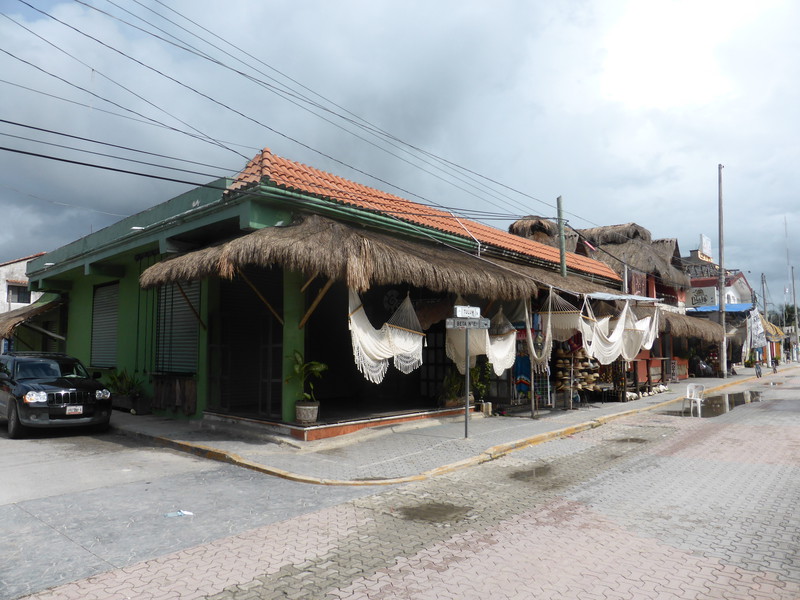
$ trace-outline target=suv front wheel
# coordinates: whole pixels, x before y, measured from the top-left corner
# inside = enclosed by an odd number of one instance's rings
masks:
[[[26,430],[26,429],[20,422],[18,413],[16,403],[13,399],[9,400],[7,419],[7,429],[9,438],[16,439],[22,438]]]

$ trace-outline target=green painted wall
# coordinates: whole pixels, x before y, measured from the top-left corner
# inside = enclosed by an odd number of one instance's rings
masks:
[[[304,277],[300,273],[284,270],[283,292],[284,296],[283,307],[283,372],[282,405],[282,417],[284,421],[291,422],[295,421],[295,405],[302,393],[302,382],[295,379],[287,380],[293,375],[294,355],[295,350],[305,356],[305,330],[298,327],[305,311],[305,305],[304,294],[300,291],[304,283]]]
[[[144,382],[145,393],[152,394],[152,386],[148,376],[153,364],[154,338],[155,292],[142,290],[139,286],[140,264],[131,257],[118,257],[117,265],[123,267],[124,276],[118,279],[88,275],[74,279],[68,294],[68,329],[66,333],[66,352],[79,358],[92,370],[106,374],[115,370],[120,371],[124,369]],[[94,291],[97,286],[112,283],[119,283],[116,360],[116,368],[101,368],[91,364],[92,315]]]

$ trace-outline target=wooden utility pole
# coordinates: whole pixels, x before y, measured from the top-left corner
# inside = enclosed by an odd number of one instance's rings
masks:
[[[562,196],[557,196],[557,215],[559,239],[560,259],[561,277],[567,277],[566,254],[566,246],[562,205]]]
[[[722,174],[723,164],[718,164],[718,205],[719,215],[718,219],[719,233],[719,297],[720,321],[723,331],[719,354],[720,360],[720,366],[723,378],[727,378],[727,352],[726,329],[725,285],[724,248],[723,205],[722,184]]]

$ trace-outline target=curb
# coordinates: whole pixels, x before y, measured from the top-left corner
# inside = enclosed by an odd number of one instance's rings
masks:
[[[662,408],[683,400],[684,395],[660,403],[600,417],[578,424],[514,441],[492,446],[475,456],[428,470],[416,475],[395,478],[354,480],[327,479],[307,476],[253,462],[234,453],[223,451],[212,447],[136,432],[121,430],[124,434],[153,441],[159,445],[204,458],[230,464],[280,478],[301,483],[334,486],[363,486],[392,485],[420,481],[499,459],[513,452],[577,433],[599,427],[612,421],[637,414]],[[707,389],[706,393],[719,391],[732,386],[750,382],[758,378],[754,376],[748,378],[723,384]],[[796,366],[789,369],[800,368]]]

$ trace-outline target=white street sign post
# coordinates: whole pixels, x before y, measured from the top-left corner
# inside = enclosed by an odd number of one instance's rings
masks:
[[[454,311],[455,317],[446,319],[446,329],[458,329],[465,330],[465,438],[468,438],[470,401],[469,403],[470,378],[470,366],[469,329],[489,329],[491,321],[487,318],[480,318],[480,307],[456,306]]]

